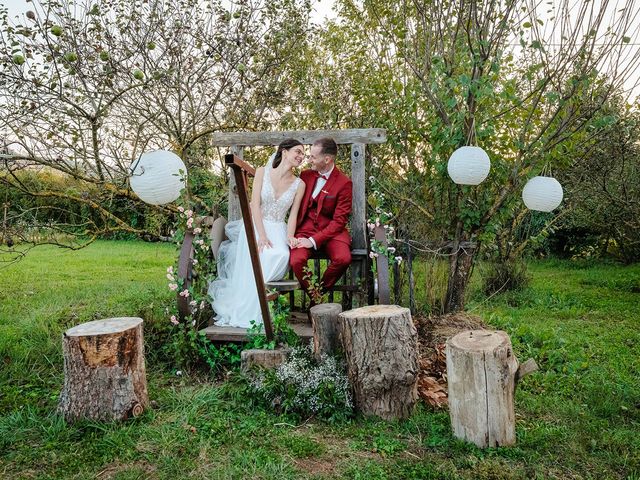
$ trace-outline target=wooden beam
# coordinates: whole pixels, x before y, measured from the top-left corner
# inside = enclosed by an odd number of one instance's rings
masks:
[[[386,129],[381,129],[376,128],[372,129],[317,130],[280,131],[264,132],[216,132],[211,135],[211,144],[214,146],[225,147],[233,145],[238,146],[272,146],[277,145],[284,140],[289,138],[293,138],[299,141],[303,144],[309,145],[319,138],[330,137],[334,139],[337,144],[352,144],[356,143],[365,144],[381,144],[387,141]]]
[[[231,154],[229,154],[224,156],[226,165],[232,168],[235,177],[245,230],[254,274],[255,282],[265,329],[265,333],[268,341],[271,341],[274,337],[270,316],[265,286],[254,229],[246,185],[246,174],[243,170],[243,164],[247,163]]]

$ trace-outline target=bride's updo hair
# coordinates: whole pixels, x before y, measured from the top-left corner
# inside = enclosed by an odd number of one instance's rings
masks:
[[[283,150],[288,150],[297,146],[302,145],[302,143],[295,139],[291,138],[290,139],[286,139],[279,144],[276,154],[273,161],[273,168],[277,168],[280,164],[282,160],[282,154]]]

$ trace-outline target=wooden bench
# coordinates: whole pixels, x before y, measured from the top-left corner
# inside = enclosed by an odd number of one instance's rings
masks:
[[[332,301],[334,292],[342,292],[342,302],[345,309],[353,308],[354,298],[359,305],[373,303],[375,299],[374,282],[371,276],[368,239],[366,224],[366,182],[365,157],[367,144],[380,144],[386,142],[386,131],[382,129],[351,129],[347,130],[333,130],[212,133],[211,145],[217,147],[228,147],[232,153],[225,156],[225,162],[232,172],[230,176],[228,198],[228,221],[243,219],[248,236],[249,249],[252,256],[252,263],[258,291],[266,293],[260,298],[266,336],[270,339],[274,337],[267,304],[268,289],[263,280],[249,207],[249,178],[255,174],[255,169],[243,160],[244,147],[273,146],[288,138],[296,139],[305,145],[312,145],[318,138],[331,137],[340,145],[351,145],[351,176],[353,184],[352,210],[350,226],[352,241],[352,264],[340,283],[334,287],[329,295]],[[246,331],[233,333],[227,331],[217,330],[223,327],[210,327],[204,331],[210,339],[222,341],[246,335]],[[295,297],[294,284],[279,284],[280,289],[274,288],[279,293],[289,293],[291,303],[293,308]],[[320,276],[320,256],[313,256],[315,273]],[[219,231],[223,222],[221,221],[213,227]],[[388,273],[385,287],[388,293]],[[216,238],[217,248],[222,240]],[[304,294],[301,309],[305,308]],[[184,270],[184,278],[188,277],[188,272]],[[378,271],[383,266],[379,262]],[[185,243],[189,239],[185,235]]]

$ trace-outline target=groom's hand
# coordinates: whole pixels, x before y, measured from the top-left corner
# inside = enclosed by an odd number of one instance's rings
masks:
[[[309,249],[313,248],[313,245],[311,241],[307,238],[299,238],[297,248],[305,248]]]

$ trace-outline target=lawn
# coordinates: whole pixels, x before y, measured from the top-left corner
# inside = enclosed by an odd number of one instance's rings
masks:
[[[452,438],[447,413],[421,405],[410,420],[390,423],[365,418],[329,425],[312,419],[298,422],[253,405],[240,380],[217,381],[205,373],[178,376],[164,348],[170,330],[164,310],[173,300],[166,286],[165,271],[176,253],[172,245],[105,241],[76,252],[47,247],[36,248],[21,262],[0,270],[0,359],[0,478],[279,478],[354,478],[379,479],[416,478],[640,478],[640,267],[550,260],[531,262],[532,284],[522,292],[501,294],[486,300],[478,291],[471,292],[469,310],[482,316],[490,326],[508,331],[519,359],[534,357],[542,369],[524,380],[516,392],[517,447],[481,450]],[[61,333],[74,324],[112,316],[140,316],[144,318],[149,390],[155,407],[137,419],[121,424],[86,422],[67,427],[54,412],[62,381]]]

